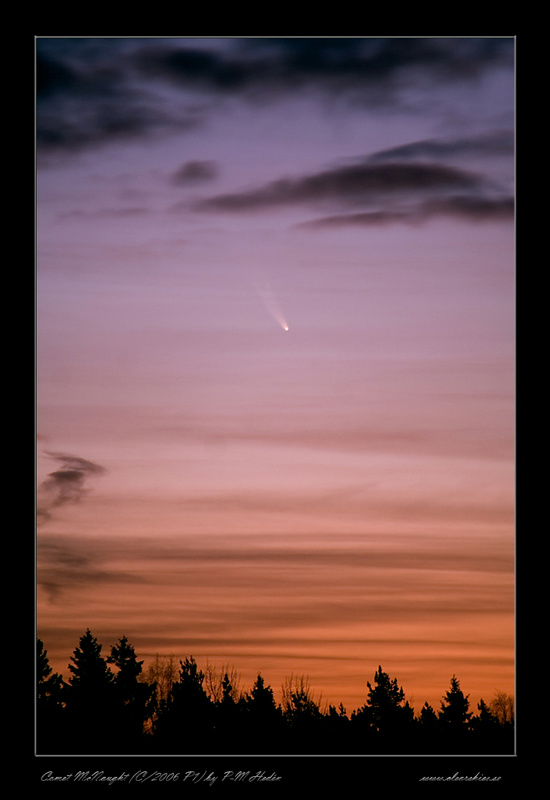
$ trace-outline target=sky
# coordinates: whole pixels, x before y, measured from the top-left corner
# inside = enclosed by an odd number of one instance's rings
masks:
[[[417,713],[429,701],[437,710],[454,674],[474,705],[498,691],[514,694],[515,452],[515,227],[514,222],[515,42],[513,37],[263,38],[36,38],[36,322],[37,630],[53,667],[68,679],[67,664],[87,627],[107,652],[125,634],[146,666],[157,656],[195,657],[200,666],[233,667],[246,690],[260,671],[277,696],[287,676],[307,676],[315,698],[351,711],[361,707],[378,666],[397,679]]]

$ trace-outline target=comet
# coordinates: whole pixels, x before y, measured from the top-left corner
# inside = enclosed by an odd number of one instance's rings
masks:
[[[282,312],[275,296],[270,287],[260,288],[257,287],[257,291],[265,306],[268,311],[285,332],[289,332],[289,326]]]

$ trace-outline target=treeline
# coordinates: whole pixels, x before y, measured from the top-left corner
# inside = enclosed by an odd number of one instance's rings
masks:
[[[397,682],[379,667],[367,689],[365,705],[348,715],[343,705],[323,707],[313,696],[307,678],[286,678],[278,703],[272,689],[259,673],[250,691],[241,690],[235,670],[201,670],[192,656],[179,661],[157,657],[146,672],[125,635],[113,646],[105,659],[97,639],[87,629],[71,657],[69,682],[52,671],[42,641],[37,639],[37,697],[36,710],[37,754],[279,754],[510,754],[514,752],[514,715],[512,698],[499,691],[488,705],[481,699],[475,714],[454,675],[437,711],[426,702],[417,715]]]

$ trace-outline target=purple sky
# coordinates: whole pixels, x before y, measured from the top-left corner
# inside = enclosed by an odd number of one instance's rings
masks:
[[[37,40],[37,228],[38,632],[56,669],[62,672],[86,627],[107,647],[126,634],[146,662],[157,654],[192,655],[201,663],[233,664],[250,686],[258,669],[277,692],[286,675],[309,675],[314,691],[330,702],[359,708],[378,665],[398,678],[418,712],[425,700],[438,704],[454,672],[474,701],[514,689],[514,38],[398,38],[272,39],[41,38]]]

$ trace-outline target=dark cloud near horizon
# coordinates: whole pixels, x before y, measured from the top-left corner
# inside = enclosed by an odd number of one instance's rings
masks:
[[[404,79],[407,85],[413,70],[417,86],[480,78],[488,69],[498,67],[513,68],[514,38],[300,38],[277,37],[271,38],[201,39],[125,38],[109,37],[65,39],[38,38],[36,53],[37,147],[40,152],[74,151],[108,142],[147,137],[161,133],[197,129],[207,116],[208,97],[237,96],[264,103],[275,97],[304,88],[351,93],[355,104],[382,105],[394,104]],[[167,102],[166,89],[180,91],[180,95]]]
[[[78,503],[89,490],[86,485],[87,479],[93,475],[100,475],[105,473],[105,469],[99,465],[77,456],[49,451],[47,455],[53,459],[59,464],[59,468],[48,475],[47,479],[42,482],[38,488],[37,516],[39,521],[43,522],[51,518],[51,513],[53,509],[68,503]]]

